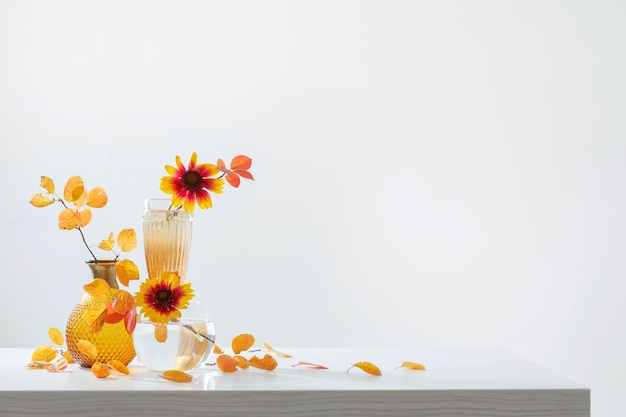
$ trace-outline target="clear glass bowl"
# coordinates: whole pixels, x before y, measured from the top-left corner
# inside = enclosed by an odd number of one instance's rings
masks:
[[[185,371],[191,371],[206,363],[212,351],[215,341],[215,329],[214,324],[206,308],[198,301],[192,300],[187,309],[181,310],[182,316],[179,321],[167,323],[167,339],[163,342],[159,342],[155,336],[155,329],[157,325],[140,315],[137,320],[137,324],[133,334],[133,342],[138,359],[148,369],[160,372],[175,369]]]

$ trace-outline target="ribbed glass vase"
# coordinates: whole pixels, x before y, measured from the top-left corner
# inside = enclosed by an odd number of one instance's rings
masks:
[[[177,272],[181,280],[181,283],[185,282],[190,251],[192,232],[193,215],[182,210],[176,210],[171,207],[171,199],[146,199],[143,217],[143,226],[144,248],[148,274],[149,278],[158,278],[162,271]]]
[[[84,294],[71,312],[66,325],[66,340],[68,351],[75,361],[83,367],[90,367],[95,361],[107,363],[115,359],[127,365],[135,356],[132,334],[127,333],[123,320],[115,324],[105,323],[100,331],[93,333],[83,317],[83,313],[97,302],[88,294]],[[115,271],[115,261],[90,261],[86,263],[91,270],[92,279],[101,278],[107,282],[113,291],[118,288]],[[78,349],[77,344],[80,339],[87,340],[95,345],[98,350],[97,358],[90,357]]]

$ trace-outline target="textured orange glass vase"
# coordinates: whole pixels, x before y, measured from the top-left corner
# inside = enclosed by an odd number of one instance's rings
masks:
[[[86,293],[79,301],[72,311],[66,325],[66,340],[68,351],[75,361],[84,367],[90,367],[95,361],[106,363],[115,359],[127,365],[135,356],[132,335],[127,332],[123,320],[114,324],[105,323],[101,330],[93,333],[82,316],[85,310],[96,302]],[[101,278],[107,281],[111,288],[118,288],[115,271],[115,261],[91,261],[87,263],[91,271],[92,279]],[[79,351],[76,344],[81,338],[94,344],[98,350],[97,358],[90,357]]]

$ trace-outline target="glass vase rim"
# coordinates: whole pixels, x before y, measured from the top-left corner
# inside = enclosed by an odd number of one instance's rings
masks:
[[[179,207],[177,208],[172,206],[172,198],[145,198],[144,201],[144,211],[163,212],[169,212],[186,213],[190,215],[193,213],[188,213]]]

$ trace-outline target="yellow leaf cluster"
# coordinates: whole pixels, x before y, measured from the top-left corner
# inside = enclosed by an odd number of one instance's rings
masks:
[[[31,369],[45,369],[51,372],[59,372],[67,368],[68,364],[74,362],[68,351],[63,351],[50,345],[42,345],[35,349],[31,356],[31,362],[26,366]],[[60,349],[64,343],[64,338],[63,333],[58,329],[51,326],[48,330],[48,335],[53,344],[57,345]]]
[[[63,190],[62,197],[55,194],[55,182],[49,177],[41,175],[40,184],[46,193],[37,193],[30,199],[30,204],[39,208],[48,206],[58,201],[62,204],[63,209],[58,215],[58,229],[67,230],[79,229],[83,233],[81,229],[87,226],[92,220],[92,209],[104,208],[108,202],[107,192],[101,187],[96,187],[88,191],[80,176],[73,176],[68,179]],[[120,254],[115,252],[115,243],[119,248],[120,252],[131,252],[137,245],[137,236],[133,228],[120,230],[116,241],[112,232],[98,244],[99,249],[109,252],[113,252],[114,258],[117,262]],[[128,286],[130,280],[137,280],[140,276],[138,267],[131,260],[122,260],[116,267],[116,274],[118,279],[123,285]],[[97,259],[89,245],[84,242],[95,261]]]
[[[106,281],[100,278],[95,278],[89,283],[83,286],[85,292],[91,296],[96,302],[85,309],[82,316],[92,332],[99,332],[106,322],[113,324],[125,319],[127,332],[131,334],[135,326],[136,319],[135,302],[134,298],[129,292],[119,289],[112,289]]]
[[[219,355],[216,361],[217,368],[226,373],[231,373],[237,371],[237,369],[246,369],[250,367],[270,371],[275,369],[278,365],[276,359],[271,355],[267,353],[261,358],[254,356],[247,358],[239,353],[249,351],[255,342],[255,337],[247,333],[243,333],[234,337],[231,343],[231,347],[234,354],[232,356],[224,353],[223,350],[216,345],[213,352]],[[264,342],[265,349],[284,357],[291,357],[290,355],[284,354],[276,351]]]
[[[56,201],[61,202],[65,208],[58,216],[58,228],[64,230],[70,230],[87,226],[91,222],[92,214],[90,209],[84,207],[85,205],[92,208],[102,208],[108,203],[108,197],[105,190],[100,187],[96,187],[89,191],[86,190],[83,180],[80,176],[73,176],[68,179],[63,191],[63,197],[60,197],[55,194],[55,185],[53,180],[49,177],[45,176],[41,176],[40,185],[45,191],[46,196],[42,193],[35,194],[29,202],[36,207],[45,207],[52,204]],[[73,208],[68,207],[68,203],[73,203]]]

